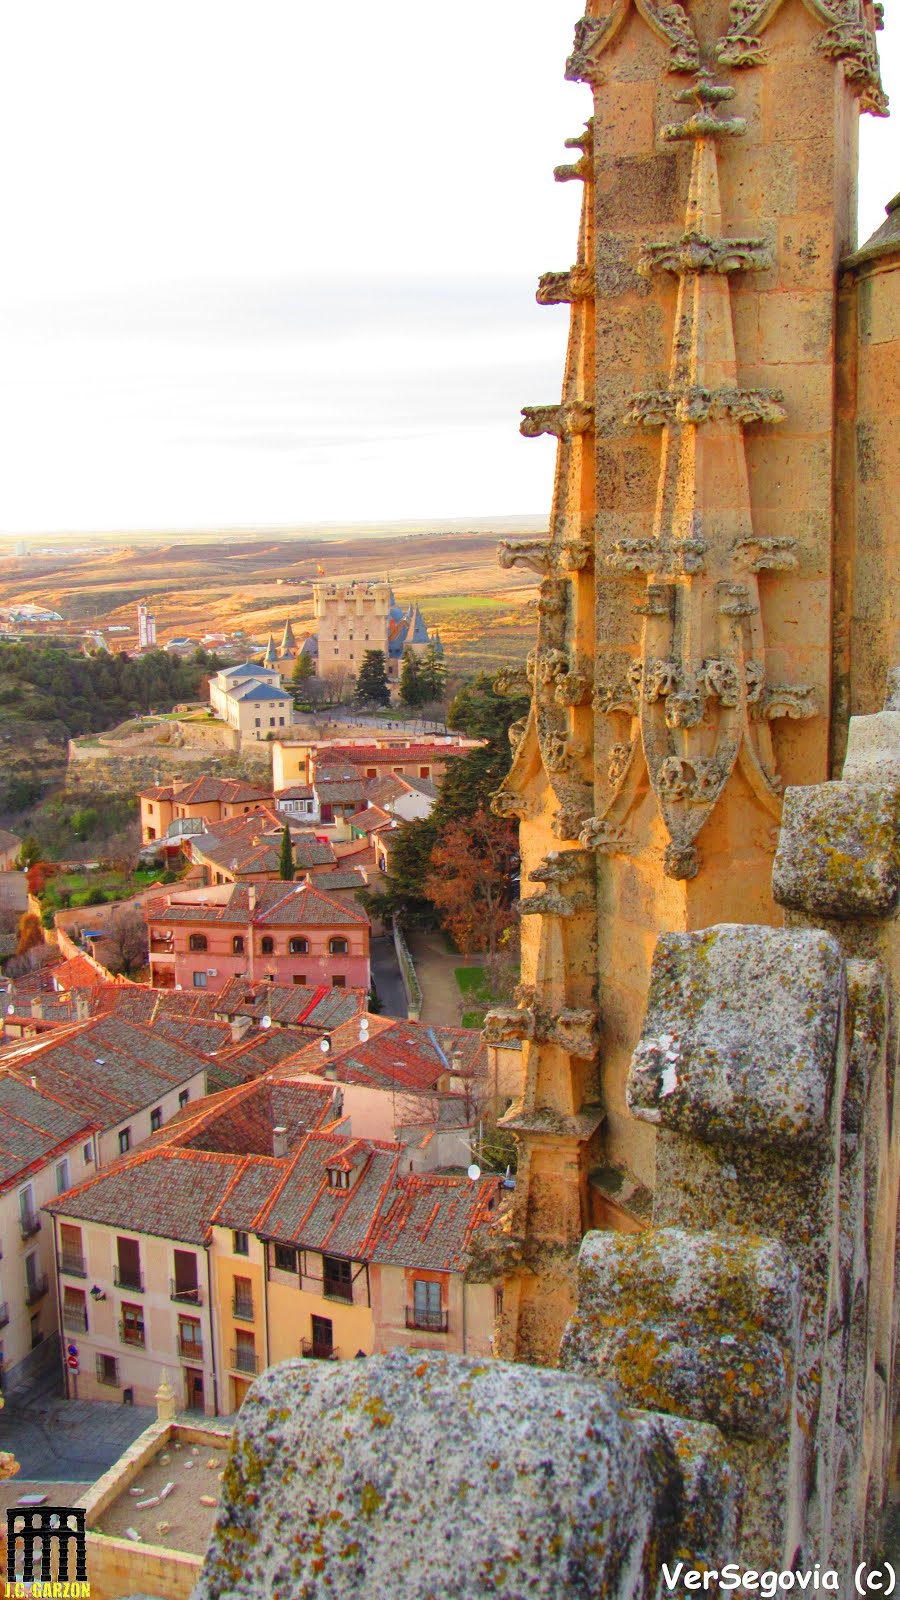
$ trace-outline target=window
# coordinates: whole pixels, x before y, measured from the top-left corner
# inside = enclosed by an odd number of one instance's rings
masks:
[[[494,1292],[494,1311],[495,1317],[499,1318],[503,1314],[504,1298],[504,1291],[502,1287],[497,1287]]]
[[[258,718],[253,719],[255,720],[255,727],[258,728],[260,727],[260,718],[256,717]]]
[[[85,1290],[66,1285],[63,1290],[63,1327],[67,1332],[78,1333],[88,1333],[88,1328]]]
[[[196,952],[205,952],[208,948],[207,935],[194,933],[189,936],[189,950]]]
[[[246,1231],[238,1230],[233,1232],[233,1253],[236,1255],[249,1256],[249,1236]]]
[[[202,971],[195,971],[192,976],[193,987],[204,990],[207,986],[207,974]]]
[[[92,1141],[87,1141],[83,1147],[82,1155],[84,1164],[92,1164],[94,1158]]]
[[[295,1248],[276,1243],[274,1250],[274,1265],[279,1270],[292,1273],[297,1273],[297,1252]]]
[[[190,1093],[188,1089],[185,1089],[179,1092],[178,1101],[179,1109],[183,1108],[188,1102],[190,1097]]]
[[[330,1359],[334,1353],[333,1338],[333,1324],[331,1319],[313,1315],[311,1319],[311,1329],[312,1337],[308,1344],[304,1340],[303,1345],[303,1352],[315,1358]]]
[[[295,937],[290,939],[289,944],[289,950],[291,954],[304,954],[308,953],[309,947],[308,940],[303,937]]]
[[[329,952],[332,954],[348,954],[348,939],[341,937],[334,937],[329,940]]]
[[[140,1268],[140,1249],[138,1240],[122,1236],[117,1236],[117,1264],[114,1274],[114,1281],[117,1287],[143,1292],[143,1280]]]
[[[343,1169],[329,1166],[328,1171],[329,1186],[333,1188],[338,1188],[345,1189],[349,1188],[349,1172]]]
[[[86,1267],[83,1251],[82,1233],[80,1228],[63,1222],[60,1226],[60,1251],[59,1268],[63,1273],[76,1275],[82,1277],[86,1277]]]
[[[278,720],[278,725],[282,727],[284,726],[284,718],[282,715]]]
[[[338,988],[342,988],[346,987],[346,977],[343,975],[334,975],[332,978],[332,987]]]
[[[371,767],[366,769],[366,778],[377,778],[377,768]]]
[[[170,1283],[170,1297],[176,1301],[186,1301],[199,1304],[201,1299],[198,1277],[198,1263],[196,1254],[192,1251],[186,1251],[175,1248],[174,1253],[174,1277]]]
[[[118,1386],[118,1366],[116,1357],[106,1355],[97,1355],[96,1360],[96,1377],[98,1383],[113,1386]]]
[[[133,1346],[143,1347],[145,1343],[145,1336],[143,1306],[123,1303],[121,1309],[120,1337],[123,1343]]]
[[[162,1106],[151,1109],[150,1124],[151,1132],[156,1132],[161,1128],[162,1122]]]
[[[181,1356],[189,1359],[202,1360],[203,1356],[201,1332],[201,1322],[197,1319],[179,1316],[178,1322],[179,1348]]]
[[[246,1321],[254,1321],[252,1286],[252,1281],[247,1278],[235,1276],[233,1280],[233,1300],[232,1309],[234,1317]]]
[[[238,935],[233,937],[232,942],[232,953],[236,955],[243,955],[245,951],[245,942],[243,936]]]
[[[274,716],[269,718],[270,727],[274,727],[276,724],[276,720]]]
[[[348,1261],[323,1255],[324,1294],[329,1297],[352,1301],[353,1293],[351,1263]]]
[[[263,955],[274,953],[274,939],[270,936],[265,936],[261,939],[260,950]]]
[[[442,1292],[440,1282],[416,1279],[414,1283],[414,1301],[412,1309],[412,1318],[407,1318],[408,1324],[416,1328],[439,1332],[446,1331],[447,1322],[446,1315],[442,1308]]]
[[[131,1149],[131,1131],[129,1126],[119,1131],[118,1138],[119,1154],[125,1154]]]
[[[70,1183],[68,1158],[65,1158],[56,1165],[55,1173],[56,1189],[57,1195],[61,1194],[68,1188]]]

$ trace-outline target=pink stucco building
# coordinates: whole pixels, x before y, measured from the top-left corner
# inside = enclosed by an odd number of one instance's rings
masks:
[[[370,988],[369,946],[370,924],[362,909],[341,902],[307,884],[279,882],[258,885],[224,885],[172,894],[146,905],[152,985],[219,992],[232,977],[309,986]]]

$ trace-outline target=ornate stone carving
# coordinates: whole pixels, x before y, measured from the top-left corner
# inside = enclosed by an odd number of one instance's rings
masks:
[[[498,543],[497,550],[498,563],[502,569],[510,569],[517,565],[524,566],[542,575],[550,571],[551,559],[550,545],[546,539],[528,539],[524,540],[503,540]]]
[[[593,699],[595,708],[604,715],[621,714],[633,717],[639,713],[643,674],[643,663],[639,659],[631,662],[621,675],[606,681],[600,679],[597,684]]]
[[[548,769],[551,773],[564,773],[577,771],[577,763],[587,753],[584,744],[574,740],[563,734],[551,733],[542,742],[543,755]]]
[[[687,231],[679,240],[653,242],[646,246],[639,259],[638,270],[641,275],[648,276],[657,271],[666,271],[681,276],[696,273],[728,274],[741,271],[766,271],[773,265],[774,259],[771,248],[765,239],[757,237],[718,238],[695,231]]]
[[[608,781],[613,787],[617,786],[627,769],[634,750],[634,745],[621,742],[612,744],[608,753]]]
[[[543,273],[540,277],[536,297],[538,304],[549,305],[572,303],[590,298],[594,290],[594,277],[592,269],[585,265],[576,265],[565,271]]]
[[[525,437],[537,437],[543,434],[548,434],[563,440],[586,433],[593,425],[594,413],[592,405],[586,401],[573,401],[563,404],[522,408],[522,420],[519,432]]]
[[[626,853],[629,848],[629,840],[625,830],[622,826],[610,822],[604,817],[590,817],[583,825],[579,834],[579,842],[586,848],[594,851],[619,854]]]
[[[604,558],[604,564],[611,571],[655,573],[658,577],[666,574],[677,577],[700,573],[703,569],[707,543],[701,538],[680,539],[670,544],[664,544],[658,538],[625,538],[618,540]]]
[[[567,895],[552,888],[542,893],[528,896],[516,902],[516,909],[521,916],[532,915],[548,915],[569,918],[580,912],[590,910],[593,903],[591,897],[583,891],[577,891]]]
[[[756,573],[763,571],[784,571],[796,569],[799,560],[796,553],[797,541],[791,537],[783,536],[767,538],[753,536],[738,541],[734,548],[737,567]]]
[[[508,737],[514,756],[524,737],[527,728],[528,720],[527,716],[519,719],[510,724],[508,731]]]
[[[530,689],[530,680],[524,668],[507,668],[500,671],[494,679],[494,688],[497,693],[507,695],[527,694]]]
[[[557,678],[554,693],[557,704],[564,706],[574,706],[586,703],[590,698],[592,686],[590,677],[586,671],[572,669],[562,674]]]
[[[876,115],[887,115],[888,101],[882,85],[876,43],[865,18],[864,0],[806,0],[810,7],[825,25],[825,32],[816,47],[832,59],[843,61],[847,79],[861,98],[861,109]],[[760,66],[768,57],[761,35],[777,11],[779,0],[730,0],[730,27],[717,43],[716,58],[723,65],[742,68]],[[876,27],[881,26],[876,11]]]
[[[683,5],[676,0],[635,0],[637,10],[654,31],[668,43],[671,49],[669,72],[695,72],[700,66],[698,41]],[[598,81],[600,56],[618,32],[630,8],[631,0],[617,0],[612,12],[605,18],[586,16],[577,23],[572,54],[567,61],[565,75],[567,80],[594,84]]]
[[[592,542],[584,538],[576,538],[565,541],[562,546],[561,555],[562,566],[573,571],[581,571],[593,564],[594,556],[594,550]]]
[[[527,1008],[499,1007],[486,1013],[482,1034],[483,1039],[486,1044],[500,1047],[514,1045],[533,1038],[535,1018],[533,1010]]]
[[[537,814],[538,808],[537,803],[504,784],[491,796],[491,811],[498,816],[522,821],[529,820]]]
[[[664,426],[673,422],[694,423],[728,417],[745,425],[756,423],[776,423],[785,419],[784,392],[777,390],[734,389],[714,391],[698,387],[682,390],[656,390],[639,392],[633,397],[631,409],[624,418],[627,422],[651,427]]]
[[[576,162],[557,166],[554,170],[554,179],[558,182],[578,180],[589,182],[593,180],[593,164],[592,160],[593,140],[593,118],[586,123],[584,133],[563,141],[567,149],[577,149],[583,152]]]
[[[814,688],[809,686],[769,685],[762,690],[759,703],[761,716],[768,721],[784,718],[795,720],[804,720],[818,714],[818,705]]]

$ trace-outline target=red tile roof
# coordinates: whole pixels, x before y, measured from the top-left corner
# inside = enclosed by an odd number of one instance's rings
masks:
[[[501,1179],[493,1177],[473,1181],[466,1178],[408,1174],[400,1177],[392,1193],[389,1204],[381,1210],[371,1238],[371,1259],[378,1264],[407,1266],[438,1271],[460,1272],[465,1270],[475,1234],[486,1235],[489,1225],[496,1221],[501,1193]]]
[[[170,896],[163,906],[153,901],[152,920],[186,924],[219,924],[263,927],[278,926],[295,927],[342,925],[368,925],[368,918],[362,911],[341,903],[322,893],[311,883],[292,884],[279,881],[257,885],[254,909],[250,910],[250,891],[247,885],[236,884],[225,903],[179,902]]]

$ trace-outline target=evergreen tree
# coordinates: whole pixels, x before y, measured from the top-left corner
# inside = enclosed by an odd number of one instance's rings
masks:
[[[418,657],[412,649],[408,647],[403,652],[400,679],[400,698],[403,703],[411,708],[421,706],[426,698],[426,691],[423,683],[421,665]]]
[[[280,879],[284,881],[294,881],[295,866],[290,828],[289,824],[285,824],[282,837],[279,868]]]
[[[387,705],[390,701],[390,689],[387,676],[386,663],[384,652],[377,650],[366,650],[356,683],[355,698],[359,704]]]
[[[315,675],[315,665],[308,652],[301,652],[295,662],[292,673],[291,681],[295,688],[300,687]]]
[[[439,702],[443,699],[446,687],[447,669],[443,658],[436,646],[432,641],[422,659],[420,669],[423,688],[423,701]]]

